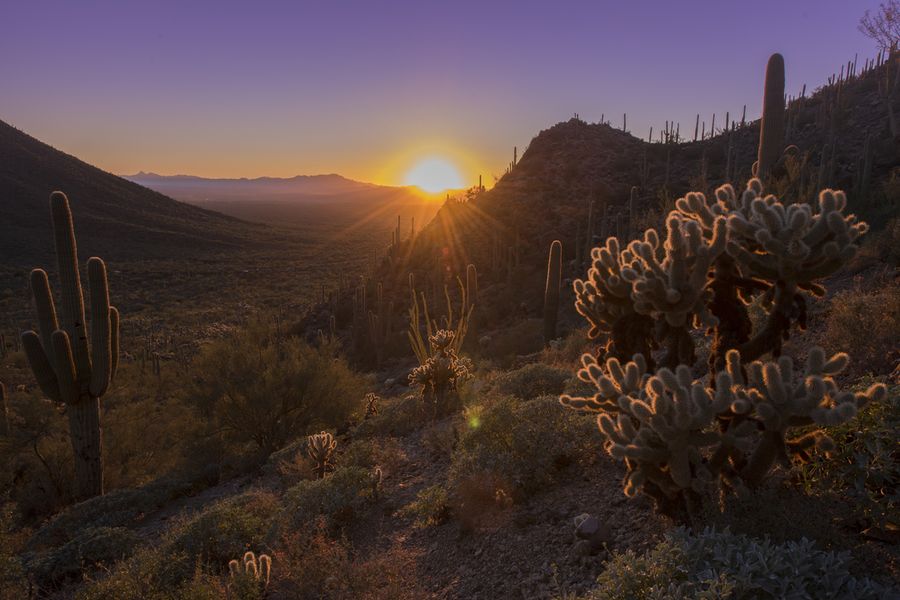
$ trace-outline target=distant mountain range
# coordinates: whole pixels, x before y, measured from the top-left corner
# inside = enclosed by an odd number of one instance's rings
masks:
[[[421,227],[433,216],[440,204],[433,199],[443,196],[430,197],[423,194],[418,188],[386,186],[352,180],[336,174],[304,175],[288,178],[263,177],[251,179],[216,179],[185,175],[168,176],[142,172],[124,177],[128,180],[185,202],[246,220],[304,229],[310,227],[345,227],[349,223],[390,224],[398,214],[415,218]]]
[[[131,181],[187,202],[202,202],[214,200],[265,198],[269,199],[284,198],[313,200],[328,197],[370,192],[386,187],[352,180],[336,174],[311,175],[300,175],[289,178],[262,177],[250,179],[205,178],[189,175],[175,175],[169,176],[140,172],[134,175],[126,175],[122,177]]]

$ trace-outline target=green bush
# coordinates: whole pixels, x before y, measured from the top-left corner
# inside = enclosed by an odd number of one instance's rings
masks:
[[[802,598],[855,600],[890,598],[890,592],[871,580],[852,576],[848,571],[849,555],[817,550],[808,539],[776,545],[768,540],[760,541],[746,536],[708,530],[694,537],[682,528],[671,533],[654,549],[639,555],[632,551],[615,554],[607,564],[607,568],[597,581],[597,587],[585,596],[585,600],[665,600],[711,599]]]
[[[324,516],[331,526],[349,522],[357,511],[361,510],[371,496],[372,490],[372,476],[370,471],[362,467],[351,466],[337,468],[330,476],[320,479],[302,481],[287,491],[283,498],[285,520],[281,524],[290,531],[308,526],[320,516]]]
[[[889,526],[900,527],[900,454],[897,450],[897,433],[900,429],[900,384],[888,388],[888,395],[883,401],[870,403],[861,409],[855,421],[825,429],[836,445],[828,460],[818,455],[801,467],[801,473],[809,488],[822,491],[838,491],[847,496],[870,525],[883,529]],[[870,381],[863,381],[860,386],[870,384]]]
[[[129,556],[139,542],[139,537],[133,532],[123,527],[98,527],[83,530],[73,539],[60,547],[38,555],[32,555],[26,561],[26,568],[33,580],[43,589],[57,585],[68,579],[75,579],[91,567],[102,565],[110,565]]]
[[[825,344],[829,349],[846,351],[852,358],[851,370],[858,374],[866,373],[881,374],[891,372],[900,356],[896,343],[900,336],[900,282],[890,281],[881,289],[866,293],[856,290],[849,290],[836,294],[831,301],[825,325]]]
[[[79,600],[163,600],[187,598],[221,598],[223,588],[216,575],[225,571],[229,560],[242,556],[246,550],[263,548],[279,507],[276,497],[267,492],[253,491],[216,503],[196,516],[176,522],[162,537],[159,545],[139,547],[130,558],[121,562],[105,577],[90,584],[78,593]]]
[[[296,338],[284,338],[258,327],[250,327],[211,343],[202,349],[193,366],[194,378],[186,396],[216,428],[227,432],[237,441],[254,443],[263,451],[270,453],[284,446],[291,439],[315,430],[343,425],[358,407],[364,391],[364,380],[352,371],[343,359],[335,358],[329,348],[314,348]]]
[[[102,496],[98,496],[73,506],[57,515],[46,524],[35,532],[28,542],[28,550],[39,550],[63,545],[79,537],[83,531],[99,528],[119,527],[131,524],[141,515],[151,512],[169,501],[190,491],[193,487],[189,481],[173,478],[164,478],[140,488],[116,490]]]
[[[418,492],[415,500],[401,510],[401,514],[414,518],[417,525],[423,527],[441,524],[449,515],[450,505],[448,492],[443,486],[435,485],[423,489]]]
[[[416,429],[427,420],[427,414],[418,395],[411,394],[397,399],[386,399],[382,401],[378,414],[359,423],[355,431],[356,436],[401,436]]]
[[[592,420],[563,409],[556,397],[546,396],[525,402],[505,397],[482,409],[475,407],[469,409],[466,415],[467,423],[452,457],[449,475],[450,488],[455,490],[476,480],[484,481],[486,485],[498,486],[515,497],[528,495],[551,482],[561,467],[583,455],[588,448],[598,449]]]
[[[559,395],[564,391],[567,382],[572,376],[570,370],[558,368],[542,363],[532,363],[515,370],[507,372],[497,378],[496,385],[501,393],[510,394],[519,398],[527,400],[546,395]]]

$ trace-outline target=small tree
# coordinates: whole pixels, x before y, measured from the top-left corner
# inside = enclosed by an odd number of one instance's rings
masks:
[[[314,348],[295,338],[283,338],[259,326],[252,326],[205,346],[194,362],[193,369],[195,376],[186,396],[215,426],[238,442],[252,441],[264,452],[276,451],[292,438],[307,434],[313,426],[335,427],[343,424],[357,407],[364,382],[340,359],[333,358],[329,348]]]
[[[842,191],[823,190],[815,207],[804,203],[785,205],[772,195],[764,196],[761,182],[753,178],[739,197],[729,184],[718,188],[713,202],[700,193],[688,193],[668,216],[665,242],[651,229],[622,249],[614,236],[592,251],[593,264],[586,280],[575,280],[576,309],[591,324],[590,338],[606,337],[605,357],[584,355],[578,377],[597,389],[588,397],[561,396],[561,403],[571,408],[595,413],[609,453],[626,464],[625,490],[630,496],[640,491],[652,497],[661,511],[680,515],[717,484],[730,488],[760,485],[776,464],[789,465],[791,456],[806,457],[815,449],[829,450],[831,442],[822,431],[793,434],[795,427],[838,424],[853,418],[861,405],[886,393],[882,384],[856,394],[839,390],[834,377],[849,363],[846,353],[828,358],[820,348],[811,349],[802,372],[789,357],[781,356],[782,344],[795,326],[805,326],[807,297],[825,293],[818,281],[836,271],[856,255],[858,238],[868,229],[852,215],[845,215],[846,199]],[[712,338],[706,379],[694,377],[698,359],[692,332],[699,328]],[[746,308],[754,299],[768,312],[766,320],[754,329]]]
[[[895,49],[900,41],[900,0],[887,0],[887,2],[881,3],[877,12],[873,15],[867,9],[858,26],[859,31],[877,43],[880,49],[891,52]]]

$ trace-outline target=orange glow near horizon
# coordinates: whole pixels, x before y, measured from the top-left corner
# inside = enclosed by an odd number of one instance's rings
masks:
[[[439,157],[429,157],[417,161],[404,177],[404,185],[415,186],[429,193],[434,194],[448,190],[460,189],[464,187],[464,182],[456,166],[446,159]]]

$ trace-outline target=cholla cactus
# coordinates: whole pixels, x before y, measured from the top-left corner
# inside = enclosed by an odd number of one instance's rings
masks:
[[[380,493],[383,481],[383,472],[380,466],[376,466],[373,471],[371,476],[372,492],[372,497],[377,499]]]
[[[365,411],[364,418],[366,419],[378,415],[378,404],[380,401],[380,397],[373,392],[369,392],[364,396],[365,406]]]
[[[334,466],[333,458],[337,442],[332,434],[324,431],[320,433],[312,435],[307,438],[308,444],[307,451],[308,455],[314,464],[313,468],[314,472],[318,478],[324,478],[325,474],[333,470]]]
[[[843,353],[827,359],[820,348],[811,349],[803,375],[796,378],[792,359],[780,356],[781,344],[795,324],[805,325],[806,294],[821,295],[825,290],[815,281],[834,272],[854,256],[858,239],[867,229],[853,215],[845,216],[846,200],[842,192],[823,190],[815,207],[805,204],[783,205],[775,196],[763,196],[761,181],[753,179],[739,198],[729,184],[718,188],[715,203],[696,192],[681,198],[667,220],[667,239],[662,245],[653,229],[621,251],[614,237],[592,252],[594,262],[586,281],[575,281],[576,308],[591,324],[591,337],[608,336],[607,358],[603,363],[585,354],[578,377],[596,388],[596,393],[587,397],[562,396],[561,402],[570,408],[595,413],[611,455],[626,462],[628,470],[624,485],[627,494],[642,491],[655,498],[663,511],[683,507],[719,482],[730,487],[760,484],[776,464],[789,465],[792,456],[806,458],[812,449],[829,450],[831,441],[819,430],[792,439],[790,430],[799,426],[834,425],[852,419],[861,405],[884,395],[885,386],[876,385],[860,395],[839,390],[833,378],[849,361]],[[713,341],[709,357],[710,379],[695,379],[692,370],[696,361],[691,332],[699,327],[712,331]],[[770,314],[754,332],[744,305],[756,297]],[[663,346],[662,368],[656,369],[653,351]],[[625,348],[640,348],[626,363]],[[773,360],[758,361],[769,353]]]
[[[249,595],[243,592],[250,592],[254,589],[266,591],[270,582],[272,561],[270,556],[261,553],[258,557],[251,551],[247,551],[241,560],[234,559],[229,562],[229,572],[231,580],[231,587],[237,597],[245,597]]]
[[[423,401],[432,405],[435,416],[441,416],[449,413],[451,406],[451,400],[457,393],[459,385],[471,376],[472,366],[469,360],[458,356],[454,347],[455,332],[447,330],[438,330],[429,339],[430,355],[420,366],[413,370],[409,377],[410,383],[420,386]]]

